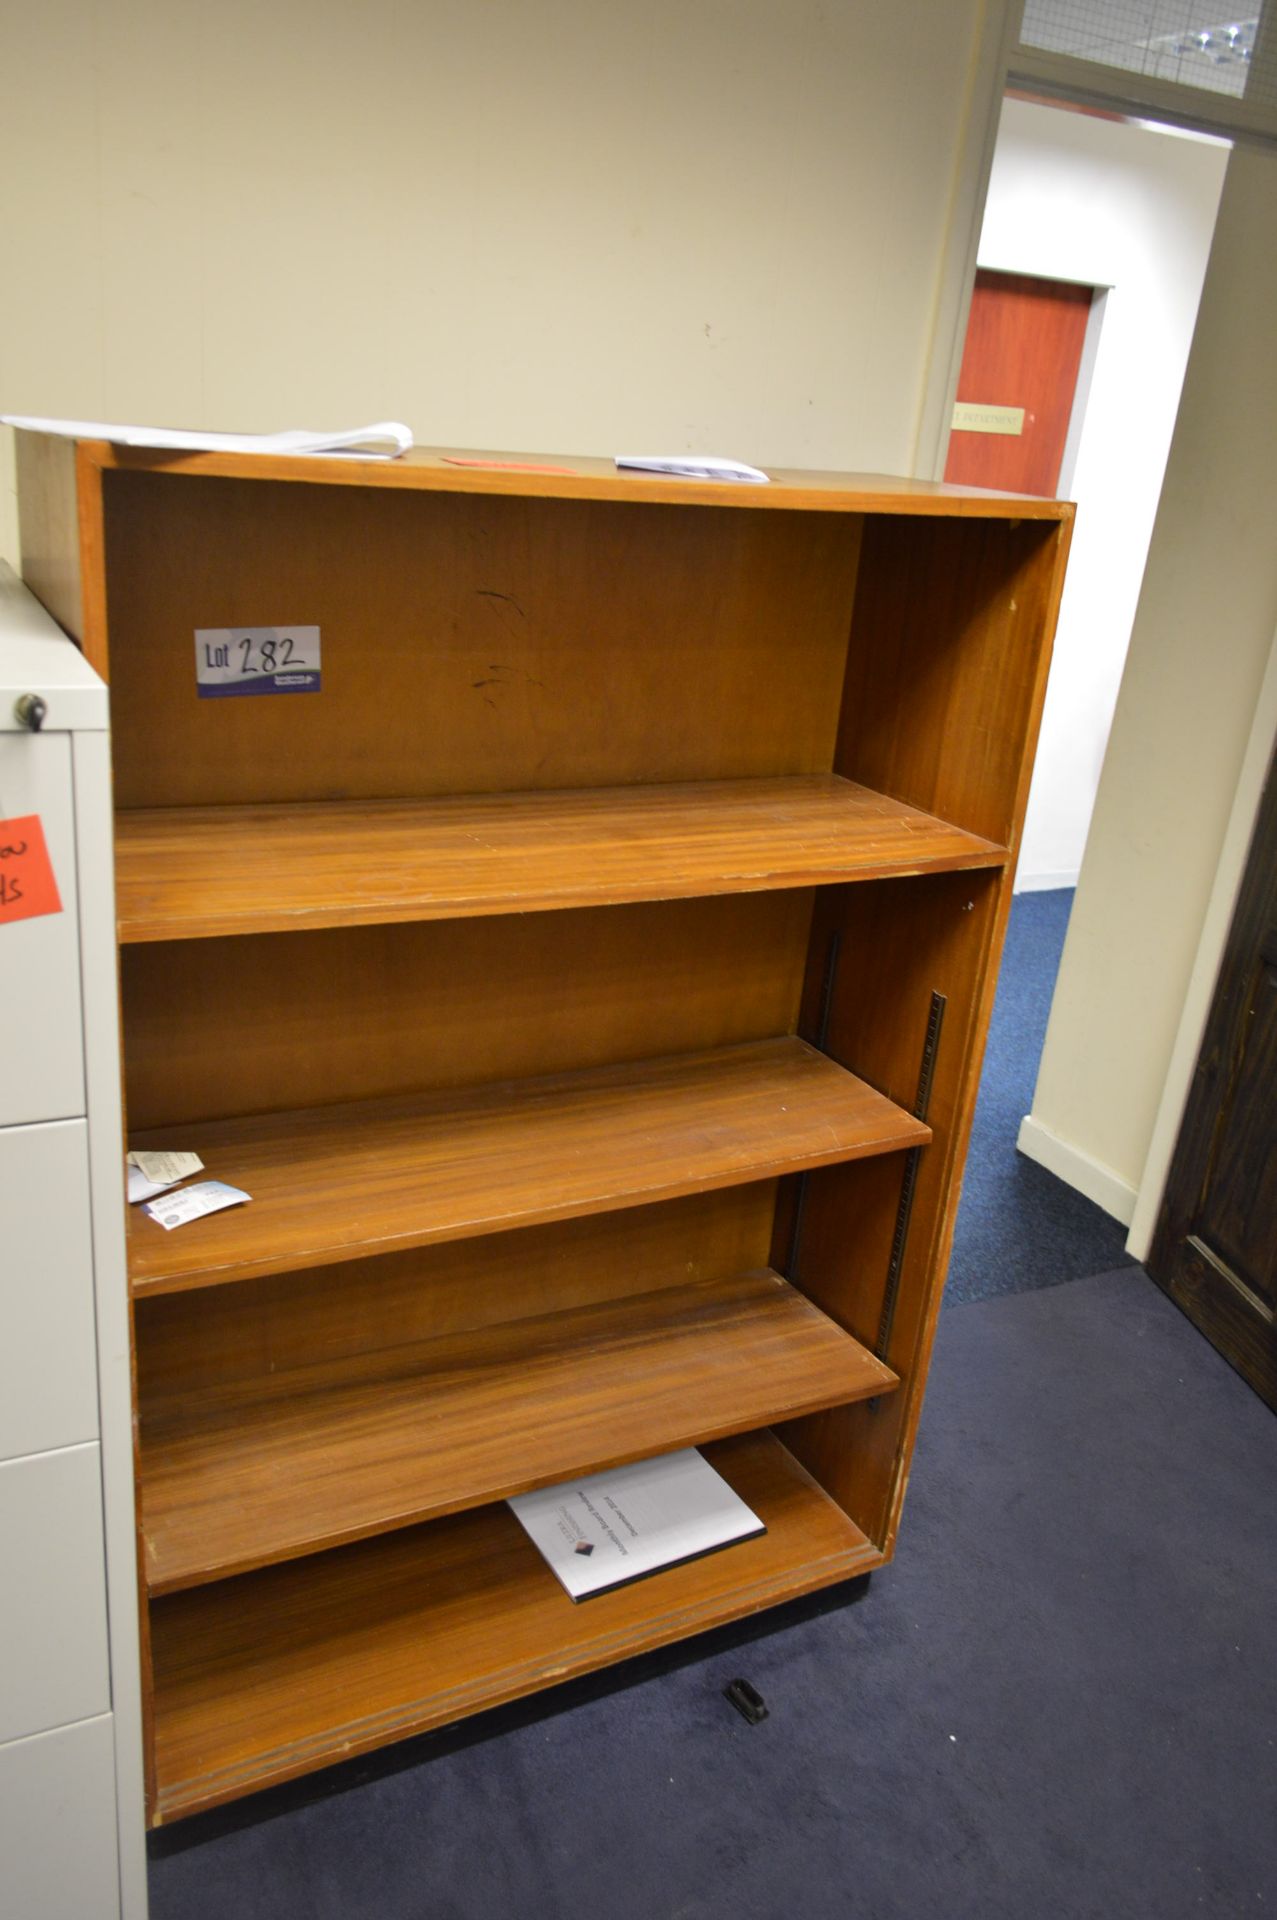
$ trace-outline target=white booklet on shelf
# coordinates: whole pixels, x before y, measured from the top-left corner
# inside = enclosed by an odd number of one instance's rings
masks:
[[[507,1504],[574,1602],[766,1531],[765,1525],[696,1449],[689,1449],[512,1497]]]

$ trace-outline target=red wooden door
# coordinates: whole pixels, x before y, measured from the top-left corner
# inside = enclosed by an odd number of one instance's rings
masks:
[[[1069,283],[981,270],[977,274],[957,394],[958,404],[1023,411],[1021,431],[952,430],[944,479],[958,483],[1052,497],[1056,495],[1094,289]]]

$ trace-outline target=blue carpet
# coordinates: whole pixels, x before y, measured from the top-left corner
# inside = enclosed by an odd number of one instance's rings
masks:
[[[400,1771],[330,1776],[325,1798],[292,1805],[278,1795],[174,1829],[152,1862],[152,1920],[599,1920],[1114,1920],[1223,1920],[1272,1912],[1277,1901],[1277,1702],[1277,1421],[1137,1268],[959,1308],[944,1315],[899,1555],[860,1604],[768,1615],[752,1644],[709,1635],[665,1668],[651,1661],[415,1748]],[[720,1696],[737,1674],[765,1693],[771,1718],[751,1729]]]
[[[1019,895],[1014,899],[990,1030],[947,1283],[946,1302],[988,1298],[1083,1277],[1126,1264],[1125,1228],[1084,1197],[1015,1150],[1020,1121],[1030,1111],[1044,1037],[1073,895],[1072,889]]]

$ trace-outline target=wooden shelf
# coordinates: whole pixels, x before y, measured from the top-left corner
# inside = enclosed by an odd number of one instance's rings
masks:
[[[488,1507],[159,1601],[152,1607],[158,1823],[372,1749],[782,1600],[868,1571],[884,1558],[769,1433],[754,1433],[706,1448],[707,1456],[766,1523],[767,1533],[577,1605],[571,1603],[505,1506]]]
[[[340,1362],[283,1377],[273,1394],[250,1404],[223,1392],[212,1405],[182,1403],[142,1423],[141,1478],[147,1578],[151,1593],[172,1591],[507,1497],[511,1494],[891,1390],[897,1377],[775,1273],[762,1271],[497,1325],[395,1351],[381,1374],[343,1379]]]
[[[117,907],[120,939],[125,943],[457,917],[752,891],[1004,864],[1006,849],[833,774],[791,777],[416,800],[142,810],[117,816]]]
[[[249,1192],[252,1202],[168,1232],[135,1207],[128,1210],[129,1267],[134,1294],[179,1291],[664,1199],[924,1144],[931,1130],[797,1037],[786,1037],[668,1058],[455,1091],[172,1128],[134,1138],[133,1147],[196,1148],[208,1174]]]

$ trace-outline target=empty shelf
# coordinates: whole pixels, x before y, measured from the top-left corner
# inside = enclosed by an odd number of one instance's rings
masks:
[[[133,1138],[133,1147],[193,1148],[202,1155],[208,1175],[249,1192],[252,1201],[167,1232],[135,1206],[128,1211],[129,1268],[134,1293],[177,1291],[644,1203],[923,1144],[931,1137],[925,1125],[796,1037],[785,1037],[692,1054],[456,1091],[177,1127]]]
[[[514,1493],[890,1390],[897,1377],[778,1275],[762,1271],[501,1324],[398,1350],[379,1376],[343,1380],[339,1363],[277,1376],[248,1401],[223,1391],[212,1405],[181,1403],[142,1425],[141,1479],[147,1579],[152,1593],[170,1591],[508,1496]]]
[[[117,910],[120,941],[129,942],[469,916],[750,891],[1002,864],[1007,850],[864,787],[830,774],[793,777],[409,800],[127,811],[117,815]]]

